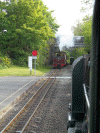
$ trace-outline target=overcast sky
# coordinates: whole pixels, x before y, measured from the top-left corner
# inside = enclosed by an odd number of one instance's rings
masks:
[[[81,4],[81,0],[42,0],[45,5],[48,5],[46,6],[50,9],[48,10],[55,10],[53,14],[54,17],[56,17],[57,23],[61,25],[57,33],[58,34],[61,36],[60,41],[60,48],[66,44],[68,46],[66,47],[73,46],[73,41],[72,43],[73,37],[73,35],[71,30],[71,26],[75,25],[77,19],[81,19],[82,17],[82,13],[80,13],[80,10],[82,6]]]
[[[55,10],[53,14],[54,18],[55,16],[59,25],[60,24],[61,26],[58,33],[63,34],[69,35],[71,32],[70,32],[71,30],[70,29],[71,27],[74,23],[76,19],[80,17],[80,12],[81,0],[42,0],[47,7],[49,7],[50,10]]]

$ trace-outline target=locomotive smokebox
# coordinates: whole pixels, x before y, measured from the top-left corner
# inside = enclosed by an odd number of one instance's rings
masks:
[[[85,110],[86,110],[85,107],[85,99],[83,87],[83,83],[85,82],[84,67],[84,64],[86,59],[82,56],[80,57],[79,57],[73,62],[72,67],[72,102],[71,106],[72,104],[71,108],[72,112],[72,117],[75,121],[82,120],[84,118]]]

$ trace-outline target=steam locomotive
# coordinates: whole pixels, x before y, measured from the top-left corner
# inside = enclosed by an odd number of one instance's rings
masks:
[[[100,78],[99,74],[100,68],[99,62],[100,46],[100,2],[99,0],[95,0],[94,10],[93,15],[92,37],[92,48],[90,54],[91,55],[86,55],[79,57],[73,62],[72,67],[72,99],[70,104],[69,102],[69,107],[68,120],[67,125],[68,133],[100,133],[100,83],[99,85]]]
[[[67,62],[66,61],[66,53],[64,52],[57,52],[54,54],[53,61],[53,67],[55,68],[59,68],[57,69],[64,67],[65,66]]]

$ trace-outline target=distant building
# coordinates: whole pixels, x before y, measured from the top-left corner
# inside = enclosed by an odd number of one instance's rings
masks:
[[[84,40],[84,36],[74,36],[73,39],[74,47],[85,47]]]

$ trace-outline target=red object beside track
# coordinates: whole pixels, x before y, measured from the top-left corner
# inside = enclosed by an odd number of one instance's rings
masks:
[[[63,52],[58,52],[60,53],[55,53],[55,56],[53,58],[53,64],[54,68],[60,68],[66,65],[66,54]]]

